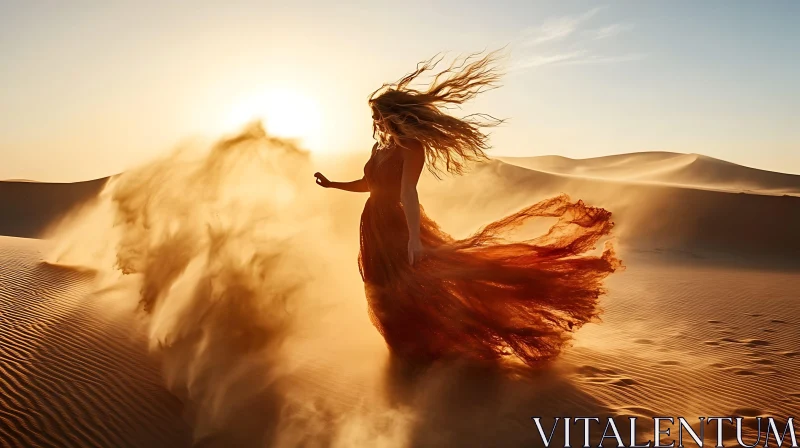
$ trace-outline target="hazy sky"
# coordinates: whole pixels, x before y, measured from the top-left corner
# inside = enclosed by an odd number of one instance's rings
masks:
[[[384,81],[393,81],[415,67],[415,63],[440,51],[456,53],[510,45],[511,55],[504,87],[479,98],[466,112],[477,110],[510,120],[493,134],[494,155],[558,155],[580,158],[639,151],[666,151],[699,153],[758,168],[800,174],[800,2],[677,1],[649,2],[421,1],[390,2],[272,1],[72,1],[0,0],[0,178],[70,181],[101,177],[141,162],[194,135],[214,135],[259,111],[284,131],[307,124],[308,131],[297,131],[322,152],[369,151],[372,127],[365,98]]]

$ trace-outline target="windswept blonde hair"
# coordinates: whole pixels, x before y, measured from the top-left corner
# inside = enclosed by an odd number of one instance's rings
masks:
[[[376,138],[381,146],[397,143],[402,139],[414,139],[420,142],[424,149],[429,171],[437,177],[444,173],[463,174],[468,163],[488,159],[485,151],[489,148],[488,137],[481,128],[497,126],[504,121],[485,114],[471,114],[459,119],[447,113],[448,109],[457,108],[482,92],[499,87],[499,81],[502,75],[497,66],[500,49],[480,57],[482,52],[456,58],[447,69],[438,73],[426,89],[419,90],[410,86],[423,73],[433,70],[442,60],[443,56],[438,55],[417,65],[417,69],[394,83],[385,84],[370,95],[369,102],[375,118],[373,129]]]

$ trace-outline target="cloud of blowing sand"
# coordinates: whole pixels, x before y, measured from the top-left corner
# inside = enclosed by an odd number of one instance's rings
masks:
[[[198,441],[205,446],[295,446],[299,444],[396,446],[403,443],[403,423],[408,417],[388,408],[385,415],[336,411],[316,401],[294,398],[295,366],[287,342],[315,325],[315,320],[337,304],[334,290],[357,291],[352,281],[344,280],[336,268],[343,263],[340,238],[333,237],[328,204],[318,201],[308,154],[287,141],[269,136],[258,123],[207,148],[183,148],[165,157],[111,179],[97,201],[58,228],[52,262],[93,266],[100,274],[98,294],[114,290],[116,296],[137,299],[151,348],[163,361],[167,386],[186,401]],[[356,262],[348,252],[347,263]]]

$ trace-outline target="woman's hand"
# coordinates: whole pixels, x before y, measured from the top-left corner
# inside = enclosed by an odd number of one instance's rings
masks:
[[[409,264],[413,266],[416,262],[420,260],[423,254],[424,249],[419,238],[410,238],[408,244],[408,256]]]
[[[317,171],[314,175],[316,179],[317,184],[325,188],[330,188],[339,189],[344,191],[357,192],[368,192],[369,188],[365,178],[360,179],[348,182],[337,182],[331,181]]]
[[[317,171],[314,175],[316,179],[316,183],[321,186],[325,188],[329,188],[331,185],[331,181],[328,180],[324,175]]]

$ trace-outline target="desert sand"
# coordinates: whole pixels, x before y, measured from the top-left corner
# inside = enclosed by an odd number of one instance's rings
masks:
[[[318,190],[299,191],[315,213],[335,238],[312,240],[308,251],[325,265],[297,281],[315,285],[306,294],[327,297],[286,311],[302,317],[287,328],[275,308],[264,308],[259,301],[209,299],[195,288],[193,295],[174,296],[186,283],[179,279],[168,292],[160,291],[152,315],[137,307],[139,291],[152,285],[146,281],[131,288],[104,284],[96,264],[53,258],[53,251],[78,234],[57,229],[66,212],[92,204],[108,180],[76,184],[0,183],[0,330],[0,438],[5,446],[189,446],[194,441],[203,446],[338,446],[425,447],[542,446],[531,416],[615,416],[626,429],[627,416],[683,416],[695,423],[697,416],[797,416],[800,412],[800,236],[800,176],[761,171],[694,154],[640,153],[581,160],[555,156],[492,160],[463,177],[423,181],[419,194],[428,214],[454,235],[462,236],[490,220],[548,196],[564,193],[614,212],[616,245],[627,269],[610,277],[601,321],[583,326],[562,356],[536,371],[501,372],[449,363],[412,372],[389,357],[381,339],[369,323],[356,264],[359,211],[365,196],[340,194],[326,200]],[[244,296],[256,290],[244,271],[229,271],[206,261],[214,275],[208,285],[232,285]],[[128,185],[130,194],[162,180],[141,175]],[[194,210],[174,206],[169,216],[195,220]],[[160,277],[173,275],[166,264],[153,264]],[[107,234],[93,229],[89,242],[104,240]],[[187,309],[174,304],[179,298],[195,301]],[[312,184],[311,169],[297,174]],[[205,189],[214,176],[194,185]],[[185,271],[204,271],[191,262]],[[359,175],[357,163],[347,173]],[[216,252],[203,246],[211,260]],[[168,203],[180,205],[180,194]]]
[[[181,402],[164,388],[158,366],[143,348],[143,341],[131,329],[130,313],[110,313],[108,307],[90,297],[92,272],[42,263],[41,241],[20,238],[0,237],[0,360],[0,417],[3,423],[0,435],[4,446],[163,446],[185,444],[190,438],[190,430],[180,418]]]

